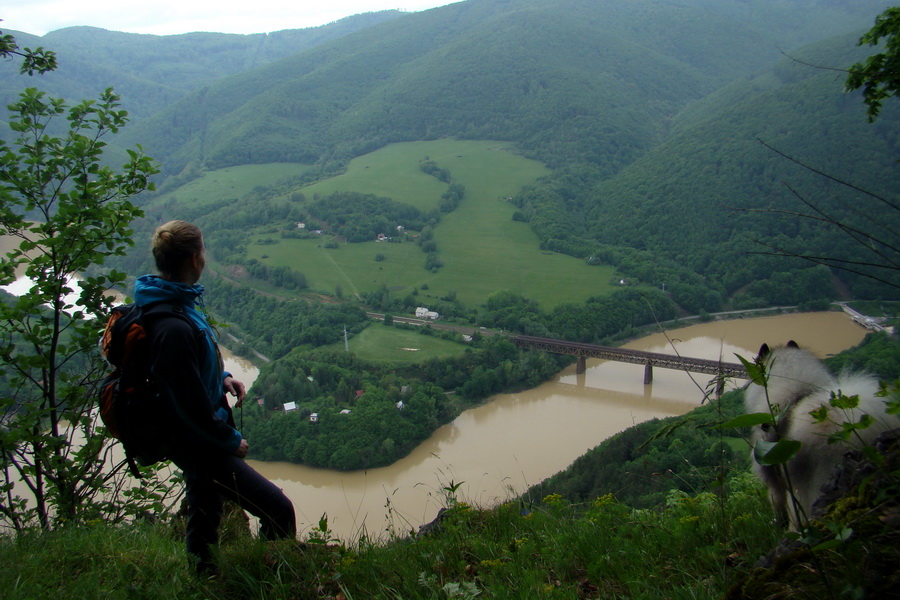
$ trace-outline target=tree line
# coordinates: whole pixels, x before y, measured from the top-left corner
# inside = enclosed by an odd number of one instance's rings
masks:
[[[464,408],[478,404],[490,395],[535,386],[558,371],[567,359],[547,354],[518,349],[503,337],[477,337],[465,353],[455,358],[433,359],[414,366],[387,366],[367,361],[342,351],[298,350],[262,368],[253,389],[257,402],[251,402],[244,415],[244,433],[255,441],[258,457],[264,460],[282,460],[311,466],[344,470],[371,468],[390,464],[407,454],[439,427],[455,418]],[[295,403],[295,410],[285,411],[286,403]]]

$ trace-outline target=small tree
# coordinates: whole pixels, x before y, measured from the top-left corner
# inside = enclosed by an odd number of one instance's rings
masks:
[[[876,18],[875,25],[859,39],[859,45],[867,44],[873,46],[883,42],[884,51],[871,55],[862,63],[857,63],[850,67],[845,86],[848,91],[863,88],[863,96],[870,122],[876,119],[884,101],[900,92],[900,34],[900,6],[887,9]]]
[[[843,186],[847,191],[858,194],[855,200],[855,212],[863,216],[862,225],[856,226],[825,211],[818,203],[808,200],[789,187],[790,192],[811,211],[805,212],[786,210],[763,209],[759,212],[778,213],[811,221],[818,227],[836,227],[859,252],[857,259],[835,253],[823,256],[812,255],[805,249],[794,251],[776,244],[757,241],[771,249],[762,254],[793,257],[865,277],[891,288],[900,288],[897,273],[900,268],[900,239],[894,223],[900,210],[900,205],[892,198],[886,198],[828,174],[785,154],[760,140],[767,148],[807,170]],[[882,51],[871,55],[863,62],[856,63],[849,67],[844,84],[846,92],[861,89],[869,123],[876,120],[885,101],[900,94],[900,7],[890,7],[877,16],[873,27],[858,39],[858,45],[882,46]],[[869,215],[880,215],[874,219]]]
[[[56,69],[57,65],[55,53],[40,47],[33,50],[27,47],[21,49],[18,45],[15,37],[9,34],[4,35],[0,31],[0,58],[12,59],[14,57],[18,57],[22,59],[22,64],[20,68],[20,73],[25,74],[32,75],[36,72],[42,74]]]
[[[152,186],[148,178],[157,171],[154,163],[137,148],[119,173],[101,163],[106,137],[127,123],[127,111],[120,110],[119,97],[108,88],[97,101],[84,101],[71,107],[30,87],[8,108],[13,141],[0,141],[0,231],[19,243],[0,260],[0,285],[7,285],[23,274],[30,282],[29,293],[0,301],[0,513],[16,531],[36,523],[47,529],[55,523],[95,518],[122,511],[109,487],[116,483],[108,469],[110,442],[95,418],[93,385],[99,380],[101,363],[96,348],[99,331],[112,300],[106,294],[110,287],[123,281],[125,275],[115,272],[87,277],[89,266],[100,264],[110,255],[120,255],[132,244],[130,222],[143,213],[128,198]],[[22,73],[44,72],[55,67],[55,57],[20,49],[9,35],[1,37],[0,56],[23,56]],[[68,121],[68,131],[57,123],[62,116]]]

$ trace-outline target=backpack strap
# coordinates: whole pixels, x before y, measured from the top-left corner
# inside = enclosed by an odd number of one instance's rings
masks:
[[[164,301],[159,301],[144,306],[142,318],[155,318],[167,316],[173,316],[181,319],[189,323],[195,331],[199,331],[197,324],[187,315],[183,305]]]
[[[173,303],[166,301],[160,301],[143,306],[143,313],[141,319],[145,329],[149,332],[155,321],[162,318],[171,317],[178,318],[190,325],[195,337],[199,339],[203,337],[203,331],[199,326],[187,313],[183,304]]]

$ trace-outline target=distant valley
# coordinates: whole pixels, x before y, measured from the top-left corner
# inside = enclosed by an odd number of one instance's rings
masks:
[[[898,111],[890,106],[875,124],[868,124],[858,95],[845,93],[833,68],[844,68],[870,52],[855,42],[888,2],[665,0],[636,4],[611,1],[470,0],[411,15],[392,11],[355,16],[321,28],[248,36],[209,34],[139,36],[86,28],[65,29],[39,38],[16,32],[25,44],[43,44],[61,53],[61,69],[35,83],[67,98],[87,97],[112,84],[135,119],[117,140],[119,148],[139,144],[161,164],[159,192],[141,198],[149,217],[137,232],[146,236],[155,221],[178,216],[196,220],[206,231],[218,267],[244,277],[243,284],[289,296],[304,293],[357,299],[383,310],[423,301],[458,315],[474,310],[496,291],[516,293],[547,308],[610,293],[619,284],[664,291],[685,314],[850,296],[872,298],[893,292],[869,278],[778,255],[784,252],[864,260],[866,251],[839,231],[788,215],[808,211],[800,199],[855,227],[867,227],[866,218],[896,223],[897,215],[879,203],[778,154],[876,194],[891,195],[897,189]],[[380,230],[348,242],[347,230],[365,225],[332,222],[343,207],[326,208],[328,202],[364,204]],[[299,235],[298,223],[319,223],[320,240]],[[22,80],[6,76],[0,94],[9,99]],[[131,271],[147,267],[145,256],[123,262]],[[417,215],[414,227],[396,220],[411,211]],[[228,172],[239,181],[232,190],[222,185]],[[404,226],[404,244],[389,234]],[[377,233],[395,239],[376,243]]]

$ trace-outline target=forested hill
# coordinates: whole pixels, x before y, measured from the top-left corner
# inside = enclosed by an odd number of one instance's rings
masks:
[[[193,159],[210,168],[249,163],[344,160],[392,142],[453,136],[516,141],[528,153],[553,167],[586,162],[607,175],[617,172],[663,139],[674,117],[689,103],[726,84],[769,67],[782,51],[854,27],[867,27],[885,2],[842,3],[800,0],[782,2],[721,0],[622,2],[618,0],[565,0],[549,3],[538,0],[469,0],[379,24],[255,70],[223,80],[200,91],[133,130],[131,135],[162,160],[168,173],[177,172]]]
[[[878,219],[896,232],[898,214],[881,200],[895,198],[898,181],[900,111],[891,106],[874,125],[868,123],[858,95],[842,93],[843,76],[808,65],[848,65],[863,59],[871,49],[857,47],[858,34],[850,34],[801,48],[757,76],[737,80],[682,111],[664,140],[611,178],[599,178],[591,171],[557,172],[515,200],[548,248],[575,254],[595,254],[605,262],[615,262],[632,277],[673,288],[686,280],[659,265],[666,260],[705,276],[709,294],[681,301],[693,311],[716,310],[721,297],[731,298],[733,306],[751,306],[759,298],[773,304],[796,304],[810,297],[830,297],[832,285],[827,268],[797,269],[810,263],[773,256],[776,251],[822,257],[835,256],[864,263],[872,258],[869,247],[854,242],[821,219],[801,219],[796,213],[830,217],[860,231],[870,231]],[[886,292],[871,279],[843,271],[838,273],[857,295],[873,297]],[[887,233],[887,239],[896,241],[896,234]]]
[[[44,47],[57,52],[61,69],[42,76],[39,81],[40,88],[65,99],[92,98],[111,85],[121,95],[131,116],[137,119],[151,115],[180,99],[190,92],[229,75],[253,69],[404,14],[395,9],[351,16],[323,26],[246,35],[204,32],[165,36],[131,34],[84,26],[66,28],[50,32],[40,37],[17,31],[12,32],[23,47]],[[21,80],[14,75],[18,69],[13,62],[0,63],[0,97],[5,103],[18,93]]]
[[[545,163],[553,172],[514,197],[517,220],[529,222],[543,248],[614,266],[631,281],[667,289],[681,307],[692,313],[719,310],[727,298],[737,308],[835,297],[831,271],[760,254],[776,248],[804,254],[866,260],[863,246],[849,244],[845,234],[787,213],[810,211],[801,201],[814,202],[830,216],[864,228],[880,222],[896,237],[896,210],[791,163],[780,152],[872,192],[891,195],[898,187],[897,157],[900,121],[894,106],[887,107],[875,124],[867,123],[859,95],[843,92],[843,69],[873,51],[855,43],[891,0],[556,0],[468,0],[418,13],[387,12],[360,16],[321,28],[257,36],[138,36],[78,28],[21,40],[23,44],[58,43],[65,64],[56,74],[67,97],[92,97],[109,84],[122,93],[125,107],[140,117],[116,140],[127,147],[138,143],[161,164],[163,175],[194,174],[227,166],[281,162],[315,164],[332,175],[354,158],[393,142],[459,138],[509,141],[520,153]],[[853,294],[874,298],[897,290],[838,272]]]

